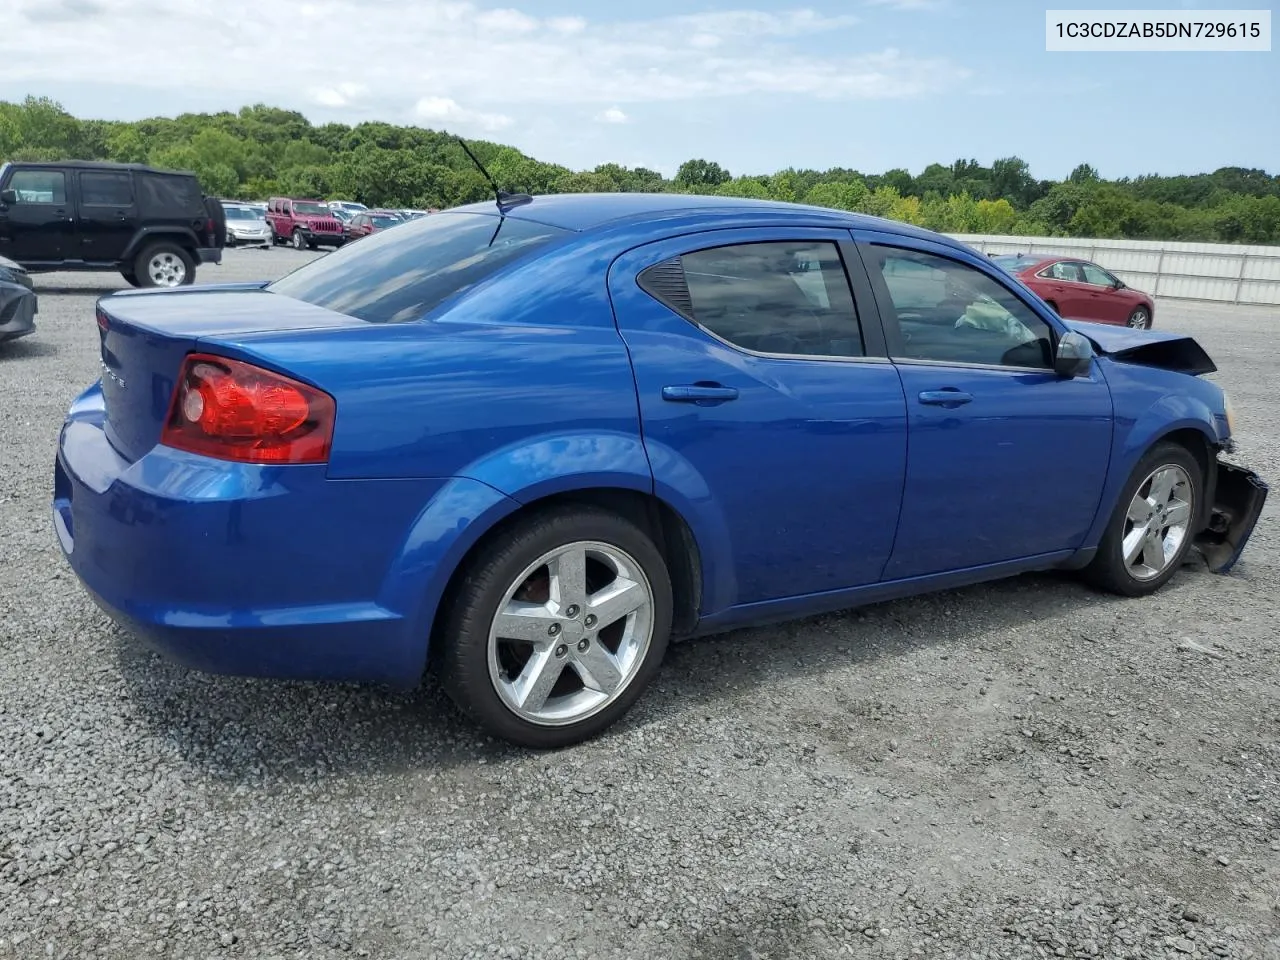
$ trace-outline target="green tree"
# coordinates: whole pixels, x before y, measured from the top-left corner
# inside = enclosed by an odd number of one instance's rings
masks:
[[[699,159],[690,159],[680,165],[675,178],[675,183],[688,188],[715,188],[731,179],[730,173],[717,163]]]

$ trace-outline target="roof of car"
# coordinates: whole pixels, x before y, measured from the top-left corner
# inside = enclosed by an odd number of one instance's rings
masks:
[[[167,169],[160,169],[139,163],[123,163],[104,161],[72,160],[62,161],[10,161],[16,165],[24,167],[59,168],[77,168],[141,172],[153,174],[189,177],[195,175],[190,171]]]
[[[906,223],[831,208],[778,201],[696,194],[660,193],[628,193],[573,193],[538,195],[531,202],[508,210],[509,217],[533,220],[570,230],[583,231],[626,220],[639,221],[680,214],[735,215],[753,214],[786,218],[808,215],[839,223],[846,228],[857,228],[922,237],[951,245],[958,243],[936,233]],[[452,211],[496,213],[494,200],[453,207]]]

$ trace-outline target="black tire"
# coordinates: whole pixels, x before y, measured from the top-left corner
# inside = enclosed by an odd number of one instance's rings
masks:
[[[292,234],[291,242],[294,249],[301,251],[306,249],[310,246],[303,231],[299,229]]]
[[[236,241],[233,236],[228,234],[225,241],[225,248],[234,248],[236,245]]]
[[[1200,528],[1205,484],[1203,469],[1198,460],[1182,445],[1170,442],[1160,442],[1142,457],[1122,490],[1095,557],[1083,572],[1085,579],[1098,589],[1128,597],[1146,596],[1158,590],[1173,576],[1185,559]],[[1178,548],[1161,572],[1149,579],[1136,578],[1124,561],[1122,541],[1130,528],[1128,516],[1130,506],[1139,490],[1157,469],[1168,465],[1177,466],[1186,472],[1190,487],[1190,517],[1186,534]]]
[[[1143,305],[1134,309],[1128,318],[1126,322],[1129,327],[1137,329],[1150,329],[1153,324],[1151,311]]]
[[[461,710],[492,735],[524,747],[540,749],[560,748],[592,738],[616,722],[637,700],[659,669],[671,634],[672,592],[666,562],[649,537],[632,523],[603,509],[576,506],[550,509],[523,520],[482,546],[469,561],[453,592],[440,609],[448,611],[432,642],[432,665],[448,695]],[[506,705],[489,674],[489,630],[500,605],[523,571],[549,551],[578,541],[597,541],[627,553],[645,574],[652,592],[652,632],[650,644],[632,678],[611,703],[583,720],[559,726],[544,725],[527,720]]]
[[[122,277],[133,287],[139,287],[140,285],[138,278],[132,268],[127,268],[120,271]]]
[[[134,264],[133,271],[140,287],[151,287],[162,286],[152,276],[150,265],[153,259],[163,256],[172,257],[182,265],[182,278],[175,284],[164,284],[164,286],[181,286],[194,284],[195,272],[194,260],[188,252],[173,242],[162,241],[147,245],[138,255]]]

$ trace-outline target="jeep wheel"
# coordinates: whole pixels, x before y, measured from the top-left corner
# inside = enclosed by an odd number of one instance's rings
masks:
[[[295,249],[301,251],[307,249],[308,245],[306,238],[302,230],[295,230],[292,236],[292,244]]]
[[[161,242],[146,247],[138,256],[134,271],[141,287],[175,287],[193,284],[195,271],[193,259],[180,247],[170,242]]]
[[[140,286],[140,282],[136,274],[132,268],[125,268],[120,271],[121,275],[131,286],[136,287]]]

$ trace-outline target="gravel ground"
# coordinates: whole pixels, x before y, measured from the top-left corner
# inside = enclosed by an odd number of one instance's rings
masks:
[[[1280,531],[1274,497],[1237,572],[1225,578],[1189,568],[1155,599],[1128,601],[1096,595],[1063,576],[1035,576],[676,646],[655,686],[628,718],[601,740],[554,755],[523,753],[481,738],[430,684],[409,695],[369,688],[246,681],[188,673],[138,649],[86,599],[57,550],[47,508],[57,430],[70,399],[97,375],[93,297],[123,284],[109,274],[40,277],[39,332],[0,349],[0,644],[0,957],[520,957],[755,958],[836,957],[1280,957]],[[1201,336],[1237,406],[1241,460],[1280,480],[1280,426],[1274,418],[1276,312],[1162,302],[1156,322]],[[201,280],[275,277],[307,255],[279,250],[233,251]]]

